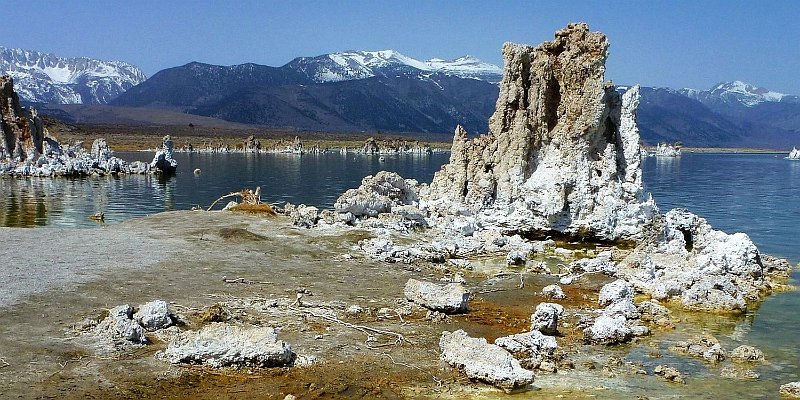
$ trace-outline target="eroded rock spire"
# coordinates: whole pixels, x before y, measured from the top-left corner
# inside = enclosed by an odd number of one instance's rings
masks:
[[[428,209],[443,215],[470,212],[484,225],[531,232],[553,232],[611,240],[636,237],[656,211],[654,202],[642,200],[639,135],[635,120],[635,111],[639,101],[638,86],[620,96],[613,84],[603,81],[609,41],[602,33],[589,31],[588,25],[580,22],[557,32],[554,40],[535,47],[508,43],[503,48],[505,70],[495,111],[489,122],[489,133],[469,141],[461,126],[456,129],[450,162],[439,171],[421,198]]]

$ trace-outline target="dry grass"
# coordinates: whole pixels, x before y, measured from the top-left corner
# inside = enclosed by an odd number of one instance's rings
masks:
[[[241,203],[231,208],[232,211],[241,212],[252,214],[262,214],[270,216],[275,216],[277,214],[273,207],[266,203],[254,204],[245,203]]]

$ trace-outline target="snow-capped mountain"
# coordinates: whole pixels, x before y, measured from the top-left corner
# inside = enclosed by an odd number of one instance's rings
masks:
[[[753,107],[766,102],[786,102],[795,103],[800,102],[798,96],[783,94],[759,87],[750,84],[742,81],[737,80],[730,82],[720,83],[708,90],[687,89],[681,89],[679,93],[712,107],[721,105],[730,106],[736,106]]]
[[[62,104],[106,104],[128,89],[146,80],[145,75],[137,67],[121,61],[104,61],[87,58],[64,58],[35,51],[0,47],[0,74],[8,74],[14,78],[15,88],[23,101]]]
[[[423,61],[412,58],[393,50],[381,51],[350,51],[327,54],[314,57],[304,57],[296,58],[285,66],[302,73],[317,83],[334,82],[368,78],[376,76],[394,76],[402,74],[411,74],[442,73],[458,77],[482,80],[494,83],[500,82],[502,75],[502,68],[492,64],[486,63],[472,56],[465,56],[453,60],[433,59]]]

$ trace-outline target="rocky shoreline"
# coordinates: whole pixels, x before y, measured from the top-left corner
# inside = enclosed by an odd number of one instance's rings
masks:
[[[509,392],[533,396],[708,396],[707,382],[723,382],[744,394],[770,355],[746,343],[746,334],[732,340],[731,325],[773,293],[789,289],[790,263],[762,254],[745,233],[727,234],[712,228],[704,219],[680,208],[663,213],[642,191],[640,134],[636,125],[638,86],[621,95],[604,78],[608,39],[584,24],[571,24],[539,47],[504,44],[505,73],[489,133],[471,140],[457,127],[449,161],[428,186],[387,171],[363,178],[361,186],[343,193],[332,210],[288,203],[277,217],[199,211],[167,213],[110,227],[106,245],[122,240],[133,253],[161,257],[139,270],[122,271],[87,284],[80,293],[47,291],[4,317],[7,328],[26,327],[25,312],[56,314],[62,328],[38,327],[51,335],[63,328],[61,343],[81,356],[68,358],[58,377],[32,396],[73,389],[72,394],[146,398],[166,395],[212,397],[222,388],[241,389],[242,398],[408,397],[497,397]],[[24,357],[49,356],[53,343],[29,347],[16,329],[0,339],[0,355],[12,372],[24,371]],[[103,254],[78,257],[74,250],[58,266],[67,269],[98,262]],[[76,384],[88,376],[106,384],[100,390]],[[797,392],[797,383],[769,389],[788,397]],[[28,256],[34,267],[51,268],[57,263]],[[27,255],[34,244],[23,240],[15,248]],[[0,381],[18,390],[24,384],[7,377]],[[161,243],[162,253],[153,253],[152,242]],[[9,243],[14,230],[0,230]],[[42,312],[51,303],[61,312]]]

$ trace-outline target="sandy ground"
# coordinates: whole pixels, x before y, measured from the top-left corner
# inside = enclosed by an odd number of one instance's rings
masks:
[[[469,312],[438,323],[425,320],[425,312],[415,309],[403,316],[379,310],[407,308],[402,289],[408,278],[436,280],[453,272],[441,265],[417,266],[377,262],[366,258],[355,246],[370,233],[358,230],[342,231],[309,230],[292,227],[284,217],[268,218],[224,212],[180,211],[160,214],[96,229],[0,229],[0,274],[3,280],[0,295],[0,399],[74,398],[119,399],[283,399],[288,393],[303,398],[503,398],[504,392],[469,380],[439,361],[438,340],[442,331],[459,329],[490,339],[527,330],[542,287],[555,282],[554,276],[526,275],[523,289],[517,276],[499,278],[463,271],[473,295]],[[222,302],[231,307],[236,322],[280,328],[279,338],[289,343],[298,355],[317,357],[312,367],[234,370],[170,365],[154,356],[167,345],[156,338],[151,345],[114,354],[98,354],[78,328],[84,319],[101,317],[107,308],[126,303],[135,305],[162,298],[191,322],[185,329],[197,329],[196,317],[211,305]],[[611,347],[581,345],[573,318],[566,318],[559,341],[576,367],[553,374],[539,373],[532,389],[514,398],[637,398],[703,397],[709,393],[748,393],[749,381],[733,386],[713,378],[718,372],[668,354],[669,344],[701,329],[730,334],[742,323],[742,318],[704,318],[687,315],[676,331],[662,332],[628,345]],[[680,388],[655,376],[635,374],[638,367],[649,371],[660,363],[672,363],[699,378]],[[602,280],[568,287],[567,309],[591,308]],[[342,319],[337,322],[267,304],[295,299],[298,291],[305,293],[301,305],[308,310],[333,310]],[[366,333],[340,322],[372,327],[403,335],[408,340],[397,344],[395,336]],[[355,303],[369,312],[352,318],[345,315],[344,310]],[[479,260],[486,264],[504,264],[502,257]],[[224,279],[242,278],[246,283],[226,283]]]

